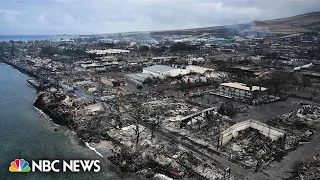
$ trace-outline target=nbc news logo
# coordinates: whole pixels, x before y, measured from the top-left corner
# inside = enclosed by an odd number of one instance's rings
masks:
[[[31,169],[28,162],[23,159],[15,159],[15,161],[12,161],[10,165],[9,170],[11,172],[31,172],[29,171],[35,172],[39,171],[40,172],[99,172],[101,168],[100,167],[100,161],[98,160],[75,160],[65,161],[63,160],[61,164],[59,160],[52,160],[54,161],[46,160],[39,160],[38,162],[32,161],[31,165]]]
[[[29,172],[30,170],[29,163],[23,159],[14,159],[16,160],[11,162],[11,166],[9,167],[9,171],[12,172]]]

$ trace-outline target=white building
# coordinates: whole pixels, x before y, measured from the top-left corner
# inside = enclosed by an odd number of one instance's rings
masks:
[[[263,92],[266,92],[267,88],[262,87],[258,86],[248,86],[242,83],[235,82],[231,82],[227,83],[221,83],[218,89],[218,95],[219,95],[231,98],[242,99],[254,99],[258,96],[263,94]]]
[[[151,74],[152,76],[156,77],[163,78],[163,79],[169,76],[174,77],[180,75],[184,75],[190,73],[190,70],[174,68],[174,67],[162,65],[154,65],[149,67],[143,68],[143,73]]]
[[[169,77],[167,76],[171,77],[175,77],[181,75],[182,75],[182,76],[190,73],[190,70],[182,69],[177,69],[179,68],[175,69],[174,69],[164,72],[164,77]]]
[[[214,69],[211,69],[198,66],[190,65],[185,67],[187,68],[186,69],[191,71],[189,72],[194,72],[199,74],[203,74],[207,71],[214,71]]]
[[[87,53],[92,54],[100,55],[100,56],[108,54],[120,54],[129,53],[130,51],[130,50],[114,49],[107,49],[105,50],[92,50],[86,51]]]

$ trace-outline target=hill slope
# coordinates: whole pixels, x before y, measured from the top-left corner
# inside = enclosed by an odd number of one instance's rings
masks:
[[[320,31],[320,12],[315,12],[289,17],[263,21],[253,21],[249,23],[243,24],[232,25],[200,28],[188,29],[177,30],[161,31],[152,32],[153,35],[179,35],[183,34],[198,35],[205,33],[209,33],[216,36],[223,37],[233,36],[237,35],[250,36],[270,36],[277,35],[277,36],[308,32],[315,31]]]
[[[275,34],[290,34],[308,32],[315,30],[316,31],[320,31],[320,12],[312,12],[314,13],[309,13],[301,15],[278,19],[263,21],[267,24],[270,31],[271,32]]]

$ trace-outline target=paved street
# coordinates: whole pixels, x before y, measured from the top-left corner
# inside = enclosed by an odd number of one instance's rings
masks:
[[[289,153],[282,161],[278,166],[273,167],[269,168],[266,172],[270,174],[270,176],[274,178],[275,179],[281,179],[285,176],[291,175],[290,172],[296,172],[297,165],[301,162],[306,161],[312,161],[313,159],[313,155],[315,155],[319,152],[320,148],[320,142],[319,144],[320,134],[320,124],[317,124],[317,129],[314,135],[312,140],[307,144],[305,144],[294,151]]]

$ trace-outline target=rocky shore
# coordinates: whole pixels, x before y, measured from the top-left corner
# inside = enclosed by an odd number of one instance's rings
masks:
[[[114,113],[112,116],[112,109],[109,113],[105,106],[101,112],[90,112],[94,109],[95,111],[100,103],[83,101],[83,98],[74,96],[66,91],[49,88],[45,91],[40,91],[38,98],[34,101],[34,106],[48,115],[54,123],[65,126],[73,130],[78,136],[84,144],[89,144],[103,154],[103,158],[115,165],[121,172],[127,172],[136,173],[144,177],[150,178],[159,175],[164,175],[171,178],[179,179],[183,178],[187,179],[196,177],[196,179],[224,179],[224,172],[215,166],[204,163],[193,153],[175,143],[170,139],[156,136],[145,126],[132,123],[128,123],[122,127],[112,125],[115,119]],[[203,172],[207,177],[202,176]],[[69,103],[72,98],[72,104]],[[90,111],[88,107],[92,108]]]
[[[68,107],[60,103],[67,96],[60,94],[56,94],[50,93],[50,96],[47,91],[44,91],[40,92],[33,105],[37,108],[39,109],[49,116],[55,124],[66,126],[75,132],[83,142],[87,142],[90,143],[92,142],[97,143],[101,140],[112,140],[106,133],[96,132],[92,130],[86,129],[81,127],[80,123],[76,121],[76,119],[71,112],[68,111]]]
[[[61,89],[48,84],[44,84],[39,76],[26,69],[8,61],[0,61],[9,65],[21,72],[33,78],[39,82],[39,87],[32,86],[38,91],[38,95],[33,104],[38,109],[50,117],[50,118],[55,124],[65,126],[75,132],[83,145],[92,146],[91,148],[97,149],[103,151],[102,153],[105,159],[111,162],[119,171],[126,172],[130,172],[143,174],[144,176],[151,177],[157,173],[162,173],[167,174],[166,170],[164,169],[158,164],[154,162],[142,162],[136,160],[137,156],[133,156],[126,147],[125,147],[117,140],[108,135],[107,131],[103,131],[98,125],[93,123],[97,120],[95,116],[91,114],[86,118],[83,113],[82,116],[75,115],[74,108],[62,103],[68,96],[75,96]],[[79,103],[75,105],[79,107],[86,104]],[[87,120],[94,124],[89,125],[86,121]],[[109,146],[105,146],[105,142],[108,142]],[[151,171],[150,169],[156,169]]]
[[[62,125],[67,127],[73,130],[78,136],[84,144],[94,144],[98,150],[108,149],[109,153],[102,153],[109,155],[106,157],[104,157],[118,168],[121,172],[132,172],[141,174],[148,178],[153,177],[157,173],[165,174],[169,175],[165,168],[159,164],[149,159],[145,161],[139,158],[139,154],[130,152],[130,150],[123,146],[119,141],[114,138],[110,137],[106,131],[102,131],[99,127],[95,128],[90,128],[86,127],[85,122],[78,120],[80,119],[75,118],[68,107],[60,103],[67,97],[62,94],[57,94],[46,91],[40,92],[33,105],[42,111],[50,117],[55,124]],[[105,146],[103,142],[109,142],[109,147]]]
[[[31,77],[33,77],[39,79],[40,79],[40,77],[34,73],[28,70],[13,63],[9,61],[5,60],[1,60],[0,63],[4,63],[9,65],[16,69],[22,73],[23,73]]]

